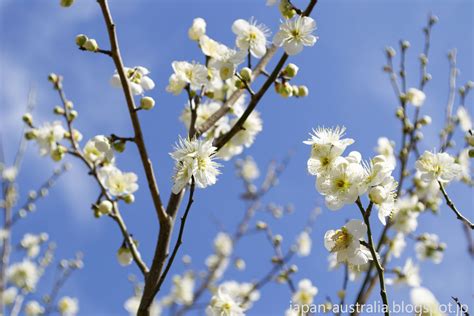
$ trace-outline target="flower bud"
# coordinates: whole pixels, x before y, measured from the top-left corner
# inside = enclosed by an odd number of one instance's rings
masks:
[[[71,111],[70,111],[68,115],[68,119],[69,121],[73,121],[76,117],[77,119],[78,113],[78,112],[74,110],[73,110]]]
[[[124,196],[123,197],[124,202],[128,204],[132,204],[135,200],[135,198],[133,194],[128,194]]]
[[[29,126],[32,126],[33,122],[33,118],[31,114],[29,113],[25,113],[22,118],[23,122]]]
[[[195,18],[191,27],[189,28],[188,33],[189,38],[194,41],[199,41],[200,37],[206,33],[206,22],[204,19],[200,18]]]
[[[234,263],[236,268],[241,271],[244,270],[245,270],[246,264],[244,260],[240,258],[236,259]]]
[[[256,228],[260,230],[265,230],[267,228],[267,224],[266,223],[262,221],[258,221],[256,224]]]
[[[474,146],[474,135],[472,134],[467,134],[466,136],[466,140],[467,142],[470,146]]]
[[[59,78],[60,78],[59,76],[53,73],[52,73],[48,75],[48,79],[51,83],[56,84],[59,82]]]
[[[252,70],[250,68],[246,67],[245,67],[241,69],[240,74],[241,78],[246,82],[250,82],[252,79]]]
[[[235,87],[239,89],[244,89],[245,87],[245,85],[243,81],[239,79],[238,79],[236,80],[235,81]]]
[[[83,46],[86,50],[94,52],[98,50],[99,47],[95,39],[88,39],[84,44]]]
[[[114,150],[120,153],[124,152],[126,148],[126,142],[124,141],[116,141],[118,142],[114,142],[113,145]]]
[[[404,109],[402,107],[398,107],[396,111],[396,117],[400,119],[403,119],[404,117]]]
[[[120,265],[124,267],[129,265],[132,263],[133,259],[132,253],[131,252],[127,247],[123,246],[121,247],[120,247],[117,253],[117,258]]]
[[[54,113],[55,114],[60,115],[64,115],[65,113],[64,109],[63,108],[59,106],[55,106],[53,111]]]
[[[308,88],[306,86],[302,85],[298,87],[297,97],[304,97],[308,96],[309,92]]]
[[[298,66],[292,63],[289,63],[285,68],[283,71],[283,75],[286,77],[290,78],[294,78],[297,75],[299,68]]]
[[[296,12],[291,4],[288,0],[281,0],[281,1],[279,5],[279,10],[283,17],[287,19],[291,19],[296,13]]]
[[[25,133],[25,137],[27,140],[31,140],[35,139],[37,135],[37,131],[33,129],[34,130],[28,131]]]
[[[434,24],[438,23],[439,19],[438,16],[434,15],[431,15],[429,19],[429,23],[430,25],[434,25]]]
[[[376,204],[380,205],[382,203],[387,199],[387,193],[385,189],[381,186],[378,186],[371,188],[369,192],[369,196],[370,200]]]
[[[388,57],[393,58],[396,54],[396,52],[394,48],[389,46],[390,47],[386,47],[385,50],[386,53]]]
[[[67,151],[67,147],[66,149],[65,147],[60,145],[51,152],[51,157],[55,162],[62,160],[62,159]]]
[[[97,209],[98,213],[101,215],[107,215],[112,211],[113,205],[109,200],[102,200]]]
[[[76,44],[80,47],[83,47],[86,42],[87,42],[88,38],[87,36],[83,34],[80,34],[76,36],[75,40]]]
[[[61,6],[64,7],[70,7],[74,2],[74,0],[61,0],[60,3]]]
[[[420,54],[419,58],[422,65],[427,65],[428,63],[428,59],[426,55],[422,53],[423,54]]]
[[[291,97],[293,94],[293,90],[291,85],[287,82],[284,83],[279,85],[278,93],[283,97],[286,98]]]
[[[276,235],[275,235],[273,239],[274,246],[275,245],[277,246],[280,245],[283,240],[283,239],[282,235],[278,235],[280,234]]]
[[[140,103],[140,107],[145,110],[150,110],[155,106],[155,102],[153,98],[151,97],[146,96],[146,97],[141,98]]]
[[[422,125],[427,125],[431,124],[432,120],[430,116],[426,115],[422,117],[419,122]]]
[[[402,42],[401,40],[401,45],[402,49],[407,49],[411,46],[409,41],[405,40],[403,40]]]

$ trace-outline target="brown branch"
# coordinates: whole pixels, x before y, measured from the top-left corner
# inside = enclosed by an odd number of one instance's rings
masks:
[[[104,18],[108,33],[111,47],[111,52],[113,60],[121,81],[122,87],[124,93],[135,135],[134,137],[145,173],[148,185],[157,215],[161,225],[162,222],[166,222],[167,216],[162,203],[151,160],[150,160],[144,140],[141,127],[133,97],[128,79],[124,69],[116,32],[116,28],[112,18],[107,0],[97,0],[100,6]]]
[[[448,195],[443,185],[439,180],[438,182],[439,186],[442,193],[445,199],[446,203],[456,215],[457,219],[461,221],[466,225],[472,230],[474,229],[474,224],[471,222],[464,216],[461,213],[457,208]]]
[[[179,230],[177,239],[172,252],[170,259],[169,259],[165,268],[154,291],[153,296],[155,296],[159,292],[164,281],[173,263],[179,249],[183,242],[182,237],[183,239],[184,230],[187,218],[192,205],[194,201],[195,183],[194,177],[192,177],[189,193],[189,197],[187,205],[184,214],[181,218],[181,222]]]
[[[365,211],[359,198],[358,198],[356,202],[357,206],[358,206],[361,213],[364,221],[367,227],[367,231],[368,243],[370,251],[378,273],[380,288],[380,295],[382,299],[384,306],[384,315],[389,316],[390,314],[389,309],[388,298],[385,286],[384,274],[384,270],[377,255],[376,249],[373,240],[371,226],[370,221],[370,217],[373,205],[372,201]]]
[[[103,184],[100,180],[97,173],[96,167],[90,164],[84,156],[74,137],[72,122],[69,118],[70,111],[67,106],[68,102],[62,86],[61,80],[58,80],[55,84],[55,89],[57,90],[61,100],[64,112],[63,116],[65,119],[70,136],[69,140],[72,148],[68,153],[82,161],[89,170],[89,174],[93,177],[100,188],[101,192],[101,196],[103,196],[113,204],[113,211],[110,216],[114,219],[119,226],[123,236],[127,243],[132,254],[134,261],[142,273],[142,274],[146,276],[148,272],[148,268],[141,258],[135,243],[130,235],[122,218],[117,204],[116,203],[107,191]]]

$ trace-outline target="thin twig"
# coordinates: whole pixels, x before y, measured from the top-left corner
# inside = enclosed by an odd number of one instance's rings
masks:
[[[368,205],[367,210],[364,210],[361,202],[359,197],[356,202],[357,206],[358,206],[361,213],[364,221],[367,227],[367,231],[368,241],[369,248],[378,273],[380,288],[380,293],[384,306],[384,315],[389,316],[390,314],[389,309],[388,298],[385,286],[384,274],[384,270],[379,260],[373,240],[371,227],[370,220],[371,211],[373,206],[373,201]]]
[[[448,195],[443,185],[439,180],[438,182],[439,186],[442,193],[445,199],[446,203],[451,209],[455,214],[458,220],[462,221],[465,224],[472,230],[474,229],[474,224],[471,222],[464,216],[461,213],[457,208]]]

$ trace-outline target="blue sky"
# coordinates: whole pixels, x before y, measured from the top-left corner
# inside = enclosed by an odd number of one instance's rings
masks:
[[[288,245],[300,231],[313,207],[322,202],[314,187],[314,178],[307,174],[306,162],[309,152],[302,142],[314,126],[346,125],[348,136],[357,140],[350,150],[358,150],[367,158],[372,154],[378,137],[383,135],[398,141],[400,130],[394,114],[397,103],[382,67],[385,62],[383,48],[387,45],[396,46],[399,39],[407,39],[413,44],[408,53],[408,85],[418,84],[417,57],[422,48],[422,29],[430,12],[439,15],[440,23],[434,27],[429,69],[434,78],[426,88],[428,99],[422,110],[432,116],[433,124],[426,129],[424,148],[431,149],[437,146],[437,135],[442,123],[448,88],[448,64],[445,53],[457,46],[461,83],[474,79],[473,1],[321,1],[312,16],[317,20],[319,41],[314,47],[291,59],[301,67],[296,82],[309,86],[310,94],[308,98],[285,100],[270,92],[259,105],[264,122],[264,130],[246,153],[252,155],[263,170],[270,160],[283,158],[290,149],[297,151],[279,184],[265,200],[282,204],[293,203],[297,212],[281,221],[273,221],[266,213],[258,216],[270,222],[274,231],[284,235]],[[36,121],[53,120],[52,109],[59,101],[46,79],[49,72],[63,74],[66,94],[75,104],[80,116],[76,124],[86,139],[97,134],[131,135],[131,127],[121,92],[110,87],[109,80],[114,70],[113,63],[105,56],[78,51],[73,41],[76,34],[83,33],[95,38],[103,48],[108,48],[107,37],[98,6],[94,0],[80,1],[70,9],[61,9],[56,1],[24,0],[0,0],[0,123],[7,159],[12,161],[21,128],[21,119],[29,89],[34,86],[37,94]],[[187,29],[195,17],[206,18],[210,36],[232,46],[234,39],[230,26],[235,19],[254,17],[275,31],[279,23],[278,9],[265,7],[264,1],[190,1],[115,0],[111,3],[125,62],[128,66],[143,65],[150,69],[157,86],[151,94],[158,103],[154,110],[140,115],[162,195],[168,197],[171,186],[172,161],[168,154],[178,135],[186,133],[178,118],[185,102],[185,96],[175,97],[164,92],[173,60],[198,60],[202,58],[196,45],[187,39]],[[63,292],[80,298],[81,315],[126,315],[121,305],[133,292],[126,275],[137,272],[134,267],[120,268],[114,255],[122,240],[118,230],[112,220],[92,218],[90,203],[97,197],[97,189],[80,164],[74,162],[74,167],[38,206],[38,211],[18,226],[13,238],[20,238],[24,232],[47,231],[58,244],[58,257],[71,257],[77,249],[85,252],[85,268],[71,279]],[[190,255],[200,268],[211,249],[211,242],[218,229],[213,218],[217,218],[227,229],[233,230],[236,220],[242,216],[245,206],[238,198],[242,187],[234,175],[233,162],[226,163],[216,186],[196,192],[196,201],[191,212],[181,253]],[[472,263],[466,251],[464,234],[450,210],[444,206],[438,216],[424,215],[417,232],[437,232],[448,245],[442,264],[422,263],[423,285],[431,289],[441,302],[449,303],[451,295],[459,296],[465,303],[472,303]],[[295,260],[300,269],[295,279],[309,277],[320,290],[316,302],[322,302],[327,294],[334,298],[342,283],[342,271],[327,273],[327,252],[323,246],[323,236],[326,230],[341,226],[346,219],[360,216],[355,208],[347,207],[338,212],[323,211],[313,231],[314,248],[310,258]],[[139,239],[143,257],[150,262],[158,229],[135,148],[130,145],[127,153],[119,157],[119,165],[137,173],[142,187],[133,206],[123,208],[122,212],[132,233]],[[236,251],[247,260],[247,270],[243,272],[230,271],[227,278],[249,282],[268,270],[271,251],[263,237],[244,240]],[[37,148],[28,149],[20,182],[21,193],[38,186],[49,176],[54,165],[49,159],[38,157]],[[286,287],[272,284],[263,290],[261,300],[248,315],[281,315],[288,306],[290,295]],[[472,191],[459,184],[447,188],[453,198],[466,215],[474,217]],[[390,298],[399,300],[408,298],[407,288],[389,288]],[[183,270],[179,263],[173,267],[173,274]],[[351,283],[349,293],[356,291],[359,287]],[[51,281],[47,277],[42,288],[48,288]],[[465,104],[472,110],[472,95]]]

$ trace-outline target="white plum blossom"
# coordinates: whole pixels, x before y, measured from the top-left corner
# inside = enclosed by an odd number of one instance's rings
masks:
[[[26,303],[24,310],[26,315],[29,316],[38,316],[44,313],[45,309],[38,301],[33,300]]]
[[[325,197],[326,206],[332,210],[337,210],[341,208],[346,204],[351,204],[355,202],[359,196],[365,192],[367,187],[364,185],[365,173],[364,169],[360,163],[360,154],[353,152],[345,159],[339,160],[327,174],[317,177],[316,186],[317,190]]]
[[[206,101],[199,105],[196,110],[196,117],[195,126],[200,126],[212,116],[215,112],[219,110],[221,106],[220,102],[214,101]],[[228,116],[223,116],[218,120],[210,130],[206,131],[203,135],[206,139],[209,139],[217,137],[231,129]],[[191,111],[189,105],[186,105],[184,109],[181,114],[180,119],[188,130],[191,122]]]
[[[224,291],[234,298],[235,301],[245,310],[246,310],[252,307],[253,303],[260,299],[260,292],[252,287],[255,286],[251,283],[239,283],[235,281],[229,281],[222,283],[219,287]]]
[[[471,159],[469,156],[469,148],[465,148],[467,149],[462,150],[459,155],[458,158],[458,162],[461,168],[461,171],[459,175],[459,179],[464,182],[468,184],[471,184],[472,180],[472,174],[473,174],[470,161]]]
[[[175,168],[175,175],[173,176],[174,184],[172,190],[175,194],[179,193],[190,181],[193,176],[197,187],[202,188],[215,184],[217,180],[217,176],[220,172],[217,168],[221,165],[213,160],[214,158],[216,148],[212,144],[212,140],[192,140],[184,139],[180,137],[178,142],[175,147],[175,151],[170,154],[172,158],[176,161]]]
[[[425,101],[426,97],[425,93],[419,89],[413,88],[408,89],[408,90],[406,94],[406,98],[408,102],[409,102],[416,107],[418,107],[422,106]]]
[[[34,136],[35,134],[35,139],[39,147],[39,152],[41,156],[45,156],[45,155],[49,154],[58,147],[58,143],[63,139],[66,132],[62,125],[61,121],[54,121],[53,123],[47,122],[39,128],[33,130]]]
[[[417,219],[419,215],[418,206],[418,198],[415,196],[409,196],[405,195],[397,199],[392,217],[392,221],[394,229],[399,232],[406,234],[410,233],[416,230],[418,223]]]
[[[25,291],[29,292],[34,290],[38,281],[40,276],[40,272],[38,266],[33,262],[26,259],[21,262],[14,263],[9,266],[6,272],[7,279],[13,284],[19,288],[23,289]]]
[[[136,316],[138,311],[141,299],[141,296],[136,296],[136,295],[127,299],[124,304],[124,309],[128,312],[130,316]],[[153,301],[149,309],[149,315],[152,316],[160,316],[162,312],[162,309],[160,305],[155,301]]]
[[[238,161],[238,175],[247,182],[251,182],[258,178],[260,174],[260,172],[258,168],[258,166],[254,160],[251,156],[247,156],[245,159],[241,160]]]
[[[472,121],[469,113],[465,107],[463,106],[459,106],[456,113],[459,123],[460,126],[462,131],[467,132],[473,128]]]
[[[14,166],[7,167],[3,167],[1,163],[0,164],[0,178],[6,181],[10,182],[14,182],[18,174],[18,169]]]
[[[229,266],[230,261],[228,257],[224,257],[221,255],[212,254],[206,258],[205,263],[208,269],[214,271],[213,279],[220,279]]]
[[[316,296],[318,292],[318,291],[317,287],[313,286],[312,282],[308,279],[303,279],[299,281],[297,289],[295,293],[293,294],[292,299],[292,303],[300,306],[305,305],[309,305],[313,303],[314,296]]]
[[[436,264],[440,264],[443,258],[444,252],[446,248],[446,244],[439,241],[439,237],[435,234],[431,234],[425,233],[418,237],[418,241],[415,245],[415,249],[418,260],[427,260],[427,259],[431,260]]]
[[[260,113],[257,111],[253,111],[246,120],[243,125],[243,129],[238,132],[231,140],[233,145],[238,146],[242,145],[248,148],[252,145],[254,141],[257,134],[262,131],[263,127],[262,119],[260,117]],[[230,124],[233,126],[239,120],[236,117]]]
[[[408,258],[405,263],[402,269],[398,268],[396,269],[394,278],[387,278],[386,283],[392,285],[403,285],[405,284],[411,287],[417,287],[421,285],[421,280],[419,274],[419,267],[413,262],[411,258]]]
[[[230,79],[233,76],[238,65],[242,63],[246,56],[246,52],[241,50],[238,51],[230,48],[225,45],[218,42],[205,35],[199,39],[201,49],[206,56],[210,57],[208,67],[216,70],[222,80]]]
[[[289,55],[295,55],[301,52],[305,46],[313,46],[319,38],[311,34],[316,28],[316,22],[310,17],[297,15],[298,16],[290,20],[284,21],[280,26],[279,32],[274,35],[273,44],[279,47],[283,46],[285,52]]]
[[[170,78],[170,82],[167,88],[166,88],[168,92],[171,92],[176,95],[179,94],[186,85],[190,85],[189,86],[191,90],[198,90],[207,84],[208,80],[208,70],[205,66],[195,62],[190,63],[186,61],[173,61],[172,66],[174,73]]]
[[[31,233],[26,233],[20,242],[21,247],[27,251],[27,253],[28,257],[33,258],[34,258],[39,254],[40,250],[40,245],[44,242],[48,240],[48,234],[44,233],[39,235],[29,234]]]
[[[440,153],[434,153],[429,151],[425,151],[421,157],[416,161],[416,168],[419,173],[420,171],[421,180],[428,183],[434,180],[438,181],[443,184],[447,184],[448,183],[459,176],[461,169],[460,165],[456,163],[454,158],[449,154],[444,152]]]
[[[269,31],[263,24],[259,24],[254,20],[247,21],[242,19],[238,19],[233,23],[232,28],[233,33],[236,34],[236,46],[243,51],[250,52],[254,57],[259,58],[263,57],[265,55],[266,51],[267,36],[269,35]]]
[[[324,237],[324,244],[327,250],[337,254],[337,262],[346,262],[355,265],[359,265],[367,263],[372,258],[365,247],[361,245],[360,240],[363,240],[367,232],[367,227],[361,220],[350,220],[347,224],[340,229],[327,231]]]
[[[217,291],[212,297],[210,302],[206,310],[206,316],[245,316],[244,310],[236,300],[236,298],[231,295],[232,294],[227,292],[226,288],[220,286]]]
[[[214,240],[214,247],[216,254],[223,257],[227,257],[231,255],[233,250],[233,242],[230,236],[224,232],[219,232]]]
[[[398,232],[390,243],[390,252],[389,254],[394,256],[395,258],[399,258],[401,255],[406,246],[405,235],[402,233]]]
[[[183,305],[189,305],[193,303],[194,293],[193,294],[195,284],[195,280],[193,274],[188,272],[183,275],[184,276],[176,275],[173,278],[173,287],[171,291],[171,295],[175,303]]]
[[[18,294],[18,290],[17,288],[12,286],[4,290],[0,299],[2,299],[3,304],[8,306],[14,303],[16,298]]]
[[[127,247],[123,246],[119,248],[119,249],[117,252],[117,259],[120,265],[124,267],[130,265],[133,261],[133,256],[131,250]]]
[[[312,246],[312,240],[309,233],[306,231],[304,231],[299,234],[296,244],[297,248],[297,254],[301,257],[305,257],[310,255]]]
[[[410,295],[411,301],[414,306],[421,316],[429,315],[432,316],[444,316],[445,314],[441,312],[440,305],[438,301],[431,291],[423,287],[415,287],[410,291]]]
[[[148,90],[152,90],[155,86],[154,81],[148,76],[151,72],[146,68],[141,66],[137,66],[132,68],[124,67],[125,73],[129,82],[130,89],[134,95],[140,95],[144,94],[144,92]],[[119,75],[116,70],[114,75],[112,76],[111,81],[111,85],[117,88],[121,88],[122,86],[121,80]]]
[[[336,161],[342,154],[348,146],[354,143],[354,140],[349,138],[343,138],[346,128],[337,126],[334,128],[330,128],[318,127],[317,129],[313,129],[313,134],[310,134],[311,138],[303,143],[312,147],[310,159],[308,161],[308,170],[310,174],[319,176],[321,174],[328,172]]]
[[[68,296],[64,296],[59,300],[58,305],[58,309],[59,313],[63,316],[76,316],[79,311],[79,304],[77,299]]]
[[[132,194],[138,190],[138,186],[137,181],[138,179],[136,174],[132,172],[124,172],[114,167],[113,168],[107,169],[102,168],[103,176],[106,179],[103,183],[105,187],[109,190],[110,194],[115,196],[122,197]]]
[[[374,203],[375,207],[378,208],[378,215],[379,219],[383,225],[386,225],[386,217],[390,216],[394,210],[395,206],[397,183],[393,177],[389,176],[376,186],[372,186],[369,190],[369,196],[370,200]]]
[[[193,21],[192,26],[189,28],[188,33],[189,38],[194,41],[199,41],[200,37],[206,34],[206,21],[202,18],[195,18]]]
[[[396,164],[395,149],[395,143],[387,138],[385,137],[380,137],[377,142],[377,146],[375,150],[378,154],[384,156],[389,163],[393,165],[394,169]]]
[[[93,164],[108,163],[113,162],[114,158],[114,152],[112,147],[108,138],[103,135],[97,135],[88,141],[85,146],[83,150],[84,156],[89,163]]]

